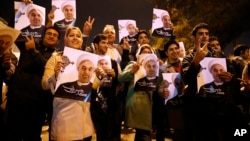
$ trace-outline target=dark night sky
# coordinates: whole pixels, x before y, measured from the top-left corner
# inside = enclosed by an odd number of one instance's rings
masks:
[[[76,0],[77,6],[77,17],[76,26],[82,28],[83,22],[88,18],[86,17],[91,16],[96,19],[93,28],[93,30],[90,36],[90,41],[94,35],[102,32],[103,28],[106,24],[112,24],[116,27],[116,31],[118,31],[117,26],[117,19],[133,19],[137,21],[137,25],[140,29],[144,29],[149,30],[151,27],[152,22],[152,18],[153,4],[145,0]],[[0,11],[0,17],[4,18],[8,22],[10,26],[13,26],[14,16],[13,0],[1,0]],[[46,8],[46,12],[50,11],[51,0],[33,0],[34,3],[42,6]],[[117,37],[118,39],[118,34]]]

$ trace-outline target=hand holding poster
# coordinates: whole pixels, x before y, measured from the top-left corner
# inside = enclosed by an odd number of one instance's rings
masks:
[[[93,54],[83,51],[74,49],[67,47],[65,47],[63,55],[63,62],[64,66],[59,74],[58,79],[56,85],[56,89],[55,96],[60,97],[78,100],[88,101],[91,93],[93,79],[95,76],[95,69],[97,65],[98,57],[98,55]]]
[[[52,12],[54,16],[53,20],[53,24],[55,28],[56,28],[61,32],[65,32],[67,27],[69,26],[73,26],[75,25],[76,17],[76,1],[74,0],[52,0],[52,8],[50,12]]]
[[[173,32],[172,28],[173,24],[172,24],[170,16],[168,11],[160,9],[158,9],[154,8],[153,11],[152,29],[153,32],[152,33],[153,36],[164,38],[169,38],[173,37]]]
[[[178,95],[181,95],[182,93],[183,84],[181,79],[181,75],[178,73],[162,73],[163,77],[163,81],[161,87],[160,85],[160,89],[162,88],[163,90],[161,91],[165,91],[168,92],[169,97],[165,99],[165,103],[164,103],[165,105],[168,101],[169,100],[173,98]]]
[[[22,2],[15,2],[15,7],[14,7],[16,12],[15,15],[15,28],[21,30],[21,36],[16,40],[19,41],[26,41],[25,36],[33,36],[36,42],[40,42],[38,41],[42,40],[42,34],[44,33],[45,29],[45,17],[46,13],[45,12],[45,8],[35,4],[26,4]]]
[[[159,70],[159,64],[157,56],[154,54],[142,54],[138,57],[141,58],[137,60],[139,60],[140,67],[138,71],[136,73],[134,79],[135,90],[140,90],[145,91],[149,90],[149,91],[153,90],[152,91],[156,90],[157,81]]]
[[[65,47],[63,54],[62,62],[63,66],[59,74],[57,82],[57,86],[53,103],[53,112],[51,130],[51,140],[78,140],[87,137],[94,135],[94,128],[90,112],[90,99],[92,92],[92,82],[95,75],[95,69],[97,65],[98,55],[93,54],[83,51],[67,47]],[[70,134],[71,136],[67,136]]]
[[[102,56],[99,56],[98,61],[96,72],[96,75],[101,82],[100,81],[101,85],[101,86],[106,87],[111,87],[112,85],[112,77],[111,75],[106,72],[108,72],[112,69],[111,64],[111,60],[110,56],[106,55]]]
[[[137,30],[136,21],[134,20],[129,19],[125,20],[118,20],[119,37],[119,43],[123,38],[127,37],[128,39],[128,41],[129,43],[137,41],[136,40]]]

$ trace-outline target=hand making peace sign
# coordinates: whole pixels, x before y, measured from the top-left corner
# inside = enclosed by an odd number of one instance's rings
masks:
[[[87,36],[89,35],[92,30],[92,27],[95,20],[95,18],[92,18],[91,20],[91,16],[89,16],[87,22],[86,20],[83,26],[83,34]]]
[[[197,40],[199,41],[195,42],[195,48],[196,50],[195,55],[193,60],[193,64],[194,62],[195,66],[199,66],[201,60],[203,60],[206,55],[207,55],[209,51],[208,48],[208,43],[210,42],[206,42],[201,48],[201,40]]]
[[[28,40],[25,42],[26,51],[27,50],[35,49],[35,41],[33,35],[31,35],[30,38],[27,36],[24,37]]]

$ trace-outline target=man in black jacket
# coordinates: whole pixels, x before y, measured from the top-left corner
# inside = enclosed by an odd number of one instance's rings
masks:
[[[204,141],[225,140],[230,140],[233,136],[234,131],[238,128],[242,128],[242,122],[240,108],[237,108],[242,104],[239,100],[239,92],[240,94],[239,81],[234,77],[235,73],[234,69],[231,64],[227,61],[227,71],[224,71],[219,74],[220,79],[222,79],[225,84],[224,95],[222,95],[223,99],[220,103],[220,106],[215,109],[209,117],[205,115],[207,115],[208,110],[206,106],[208,105],[212,106],[212,104],[219,101],[214,97],[202,97],[202,95],[197,94],[197,77],[200,71],[201,67],[200,62],[206,57],[218,57],[208,48],[209,34],[209,29],[207,24],[203,23],[199,23],[193,28],[192,34],[194,41],[194,51],[184,57],[182,64],[182,72],[184,83],[188,86],[185,92],[184,97],[185,106],[184,113],[185,123],[187,134],[190,138],[186,140]],[[212,116],[214,118],[208,118]]]
[[[115,141],[120,141],[121,127],[121,113],[119,95],[116,95],[116,88],[118,84],[118,79],[117,79],[119,67],[118,63],[114,60],[111,59],[111,67],[109,68],[102,66],[98,67],[96,70],[96,76],[95,80],[93,84],[95,88],[93,89],[97,89],[96,95],[92,95],[92,112],[93,110],[92,116],[94,123],[96,131],[97,137],[97,141],[106,141],[110,140]],[[102,34],[97,34],[94,38],[93,42],[96,50],[96,54],[103,56],[106,54],[108,47],[108,39],[106,35]]]
[[[51,27],[45,30],[42,42],[40,44],[36,44],[33,36],[26,36],[26,42],[16,42],[17,45],[20,51],[20,57],[19,61],[18,66],[11,81],[9,86],[9,90],[7,94],[8,98],[8,130],[8,140],[25,140],[40,141],[41,139],[40,135],[45,118],[46,114],[46,109],[50,103],[48,103],[48,98],[46,95],[46,91],[42,90],[41,81],[44,70],[44,66],[49,58],[55,50],[55,46],[58,44],[59,38],[59,32],[55,28]]]

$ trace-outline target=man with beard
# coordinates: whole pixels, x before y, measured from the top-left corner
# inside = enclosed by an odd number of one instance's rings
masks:
[[[33,4],[30,4],[27,8],[27,9],[26,13],[30,23],[31,24],[21,30],[21,35],[18,39],[18,41],[26,41],[25,36],[33,36],[36,42],[38,42],[42,40],[42,37],[45,30],[45,26],[43,25],[42,24],[43,20],[45,20],[45,14],[44,14],[42,9],[38,6]]]

